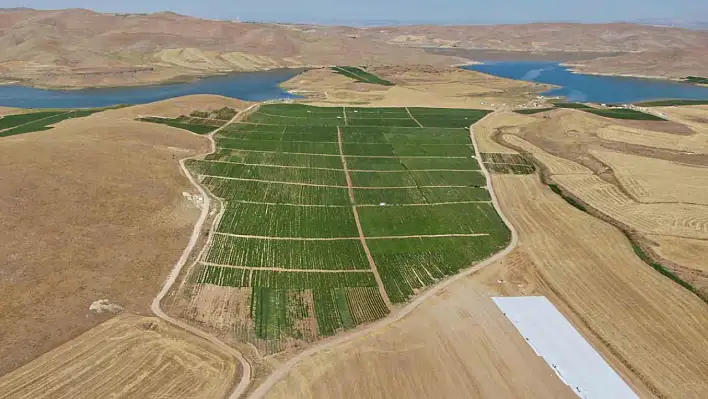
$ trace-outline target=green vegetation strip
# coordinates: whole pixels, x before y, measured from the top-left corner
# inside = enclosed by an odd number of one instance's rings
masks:
[[[645,263],[660,273],[696,295],[708,304],[708,296],[702,294],[692,285],[682,279],[672,271],[658,263],[653,261],[643,250],[630,234],[623,229],[620,229],[630,242],[636,255]],[[573,198],[566,195],[558,185],[554,184],[548,184],[552,191],[560,196],[571,205],[584,212],[589,213],[585,207]]]
[[[659,100],[657,101],[652,101],[637,103],[636,106],[649,107],[679,106],[704,105],[708,105],[708,100]]]
[[[138,119],[141,121],[162,124],[181,129],[190,131],[197,134],[207,134],[211,132],[216,129],[216,127],[202,124],[188,123],[184,122],[179,119],[160,118],[154,117],[145,117]]]
[[[666,119],[650,114],[644,113],[640,111],[631,109],[619,108],[617,109],[583,109],[583,111],[591,113],[597,115],[605,117],[617,119],[636,120],[663,121]]]
[[[683,80],[690,83],[701,84],[708,85],[708,78],[702,77],[693,76],[689,76],[683,79]]]
[[[515,110],[514,112],[521,114],[536,114],[552,110],[555,108],[535,108],[531,109],[525,109]]]
[[[7,125],[15,124],[15,127],[6,130],[0,131],[0,137],[3,137],[34,132],[45,131],[53,128],[49,125],[53,125],[68,119],[79,118],[85,117],[104,110],[105,109],[89,109],[85,110],[81,110],[58,112],[45,112],[17,115],[23,117],[18,120],[25,120],[25,123],[17,125],[18,119],[11,120]],[[1,122],[9,117],[5,117],[0,120]],[[42,114],[41,118],[36,114]],[[29,115],[34,115],[34,117],[29,117]]]
[[[337,66],[330,68],[335,72],[342,75],[361,82],[381,85],[386,86],[394,86],[394,83],[381,78],[362,69],[357,67],[347,66]]]

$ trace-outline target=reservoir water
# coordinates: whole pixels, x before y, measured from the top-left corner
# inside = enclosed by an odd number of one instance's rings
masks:
[[[551,84],[562,87],[542,93],[546,96],[561,96],[566,97],[568,101],[604,103],[631,103],[651,100],[668,99],[691,99],[708,100],[708,87],[656,79],[650,79],[578,74],[573,73],[567,68],[555,62],[496,62],[492,61],[481,64],[465,66],[464,68],[507,78]]]
[[[78,108],[101,107],[123,104],[142,104],[191,94],[212,94],[232,97],[244,100],[257,101],[297,97],[280,88],[279,84],[299,74],[303,70],[283,69],[260,72],[247,72],[204,78],[190,82],[144,86],[71,90],[47,90],[15,85],[0,85],[0,106],[27,108]]]

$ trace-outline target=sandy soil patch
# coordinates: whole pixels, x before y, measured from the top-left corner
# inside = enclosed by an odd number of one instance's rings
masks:
[[[708,254],[708,241],[703,240],[651,235],[646,236],[655,243],[652,247],[659,255],[667,259],[677,262],[682,265],[688,267],[704,272],[708,272],[708,262],[706,262],[706,254]]]
[[[525,273],[517,271],[518,275],[536,277],[539,291],[566,304],[570,313],[566,312],[576,326],[591,332],[604,348],[596,347],[609,362],[628,379],[635,391],[642,397],[660,396],[671,397],[704,397],[708,392],[702,377],[708,373],[708,357],[702,348],[708,345],[708,314],[701,300],[646,265],[634,254],[628,241],[619,230],[600,220],[575,209],[540,183],[537,176],[494,175],[492,179],[499,196],[503,211],[511,218],[520,235],[520,250],[526,253],[532,268]]]
[[[95,314],[88,309],[95,300],[107,299],[131,312],[147,313],[152,299],[159,290],[165,276],[185,246],[200,210],[181,194],[193,189],[181,174],[177,160],[188,155],[206,152],[209,148],[207,140],[177,129],[116,118],[115,114],[130,111],[116,110],[63,122],[52,130],[9,137],[0,140],[0,174],[3,188],[0,194],[0,216],[2,220],[0,258],[5,260],[0,275],[0,292],[4,293],[0,306],[0,359],[0,375],[7,373],[111,317],[111,313]]]
[[[409,315],[385,328],[358,339],[322,351],[300,364],[268,394],[268,398],[313,398],[326,397],[349,398],[374,397],[398,398],[483,397],[506,398],[527,397],[550,398],[573,398],[574,394],[555,375],[548,365],[536,355],[506,318],[483,292],[483,287],[466,278],[456,283],[422,304]]]
[[[0,379],[0,398],[57,398],[102,397],[141,398],[152,397],[212,398],[225,396],[239,371],[237,362],[210,345],[166,324],[157,318],[123,314],[96,327],[40,357]]]
[[[681,202],[708,205],[708,168],[690,166],[678,164],[674,162],[607,151],[591,150],[590,153],[612,168],[616,176],[626,191],[638,201],[644,203],[671,202]]]
[[[0,116],[2,116],[12,114],[18,114],[27,112],[27,110],[21,109],[20,108],[4,107],[0,106]]]

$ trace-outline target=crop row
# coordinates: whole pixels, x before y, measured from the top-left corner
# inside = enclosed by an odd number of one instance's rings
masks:
[[[490,163],[485,163],[485,165],[491,173],[500,174],[513,174],[517,175],[532,174],[536,171],[533,165],[504,164]]]
[[[462,170],[479,170],[480,168],[476,159],[470,156],[463,157],[437,158],[433,157],[423,158],[409,157],[387,158],[348,157],[347,158],[347,164],[349,169],[354,170],[422,170],[441,169]]]
[[[256,332],[256,336],[262,339],[278,339],[285,335],[301,338],[304,332],[298,325],[307,319],[315,317],[318,336],[329,336],[342,329],[347,329],[364,322],[378,319],[386,315],[388,311],[379,293],[372,273],[323,273],[277,272],[228,268],[200,265],[196,272],[197,282],[224,286],[253,287],[250,308],[250,313]]]
[[[212,244],[204,260],[210,263],[238,266],[286,269],[319,270],[345,270],[368,269],[369,265],[359,240],[314,241],[292,240],[274,240],[238,237],[223,235],[216,233],[214,237]]]
[[[357,210],[365,237],[446,234],[488,234],[493,235],[506,230],[501,220],[492,205],[488,203],[465,203],[430,206],[422,206],[412,210],[405,207],[386,206],[376,207],[362,207]]]
[[[211,132],[217,128],[215,127],[202,124],[189,123],[178,119],[174,119],[151,117],[144,117],[139,119],[141,121],[162,124],[173,127],[181,129],[190,131],[194,133],[201,134],[207,134]]]
[[[228,162],[251,164],[262,164],[267,165],[290,166],[337,169],[342,169],[341,158],[337,155],[296,154],[269,152],[257,152],[245,150],[236,150],[220,149],[217,153],[208,155],[205,160],[229,161]]]
[[[421,186],[467,186],[482,187],[486,185],[486,180],[483,174],[477,171],[388,171],[370,172],[350,172],[352,182],[355,187],[398,187]]]
[[[343,170],[316,169],[304,168],[287,168],[275,166],[258,166],[243,164],[213,161],[203,161],[195,160],[188,163],[188,166],[198,174],[212,176],[259,180],[281,182],[286,182],[346,186],[346,176]]]
[[[71,111],[58,113],[51,115],[44,113],[44,118],[38,118],[36,114],[32,120],[0,132],[0,137],[10,136],[27,133],[45,131],[53,128],[49,125],[53,125],[65,120],[69,119],[85,117],[104,110],[102,109],[87,109],[85,110]],[[8,116],[0,119],[0,121],[5,120]],[[17,119],[11,123],[13,124],[17,123]]]
[[[65,113],[65,111],[44,111],[42,112],[38,112],[28,113],[13,115],[8,115],[0,118],[0,130],[9,129],[35,121],[53,116],[59,115]]]
[[[327,143],[313,142],[294,142],[284,141],[262,140],[244,140],[232,139],[220,136],[217,140],[217,146],[226,149],[254,150],[259,151],[289,152],[298,153],[327,154],[339,154],[338,144],[334,142]]]
[[[241,181],[206,177],[202,182],[215,196],[231,201],[235,200],[274,203],[313,205],[349,205],[350,201],[346,187],[322,187],[252,181]]]
[[[232,202],[227,205],[217,230],[220,232],[244,235],[269,236],[276,237],[358,237],[358,233],[351,207],[310,207]]]
[[[392,302],[397,303],[404,302],[420,289],[433,284],[440,279],[454,274],[463,268],[468,267],[502,249],[508,243],[509,235],[507,231],[491,236],[473,237],[417,238],[393,240],[369,240],[368,245],[373,257],[387,293]]]
[[[357,205],[377,205],[381,204],[392,205],[425,204],[448,202],[473,201],[490,201],[490,197],[489,193],[485,188],[469,187],[428,187],[424,188],[377,189],[355,189],[354,194]]]

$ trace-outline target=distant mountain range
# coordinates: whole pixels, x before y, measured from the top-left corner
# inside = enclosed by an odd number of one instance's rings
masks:
[[[586,66],[593,71],[602,72],[603,65],[611,65],[614,73],[677,77],[690,75],[704,76],[708,46],[708,31],[623,23],[604,24],[550,23],[511,25],[400,26],[397,21],[369,21],[374,27],[353,27],[300,24],[251,23],[202,19],[165,12],[150,14],[104,14],[82,9],[43,11],[27,9],[0,9],[0,80],[19,80],[31,85],[78,87],[153,83],[226,72],[260,70],[285,67],[374,64],[409,64],[448,65],[466,61],[455,56],[428,53],[421,48],[451,48],[522,52],[595,52],[597,57],[610,53],[624,53]]]

